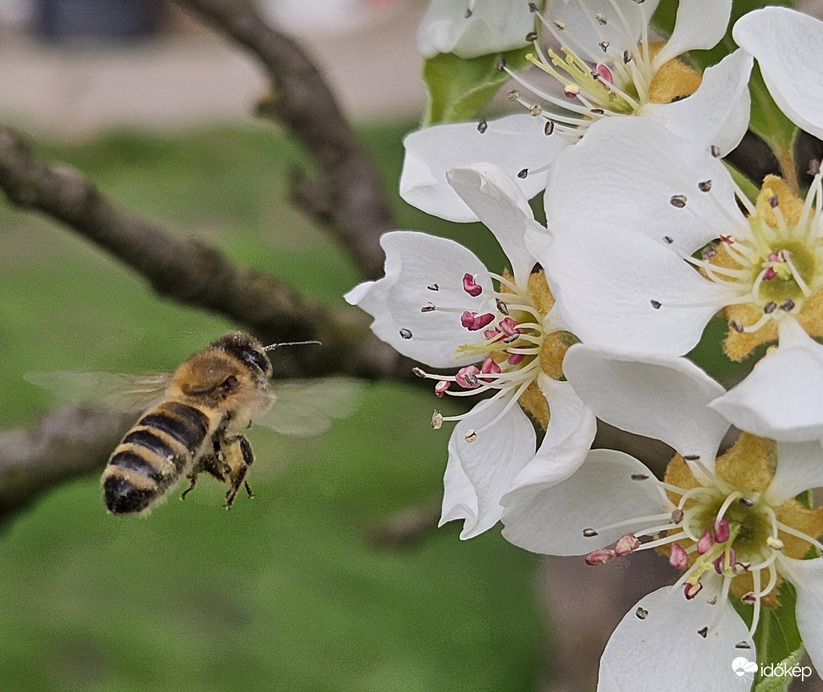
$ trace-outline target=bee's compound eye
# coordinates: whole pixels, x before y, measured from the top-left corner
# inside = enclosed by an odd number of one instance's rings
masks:
[[[229,375],[220,385],[220,390],[225,393],[228,393],[236,389],[240,384],[238,379],[233,375]]]

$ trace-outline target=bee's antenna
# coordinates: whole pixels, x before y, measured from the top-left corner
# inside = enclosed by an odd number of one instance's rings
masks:
[[[306,345],[322,345],[322,342],[315,340],[309,340],[305,341],[285,342],[271,344],[262,348],[265,351],[272,351],[279,347],[285,346]]]

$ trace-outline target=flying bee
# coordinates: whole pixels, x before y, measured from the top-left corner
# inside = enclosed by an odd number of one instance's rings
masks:
[[[36,372],[26,374],[26,379],[77,403],[101,402],[118,409],[143,413],[112,453],[101,480],[105,505],[111,514],[143,514],[167,495],[184,476],[190,483],[182,498],[194,488],[200,473],[205,473],[228,485],[225,508],[231,507],[241,487],[253,496],[245,478],[255,458],[244,432],[255,422],[285,434],[314,435],[326,431],[334,418],[342,418],[352,410],[360,384],[349,378],[336,378],[283,382],[273,391],[270,382],[273,370],[267,352],[279,346],[320,342],[297,342],[264,346],[255,338],[242,332],[231,332],[189,357],[171,374],[136,376],[112,373]]]

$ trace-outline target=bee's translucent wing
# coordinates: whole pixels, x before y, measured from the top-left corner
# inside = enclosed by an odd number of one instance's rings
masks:
[[[353,411],[365,386],[364,382],[356,379],[340,377],[332,377],[307,380],[276,381],[271,384],[277,400],[268,412],[255,419],[254,424],[270,428],[282,434],[301,436],[319,435],[329,429],[334,419],[343,419]]]
[[[103,406],[126,412],[140,413],[161,399],[171,380],[171,373],[137,375],[124,373],[57,371],[33,371],[24,374],[24,378],[31,383],[49,390],[63,400],[78,404]]]

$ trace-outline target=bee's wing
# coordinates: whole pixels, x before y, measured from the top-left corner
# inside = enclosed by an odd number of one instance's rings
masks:
[[[254,424],[270,428],[282,434],[301,436],[319,435],[329,429],[334,419],[340,419],[350,415],[357,403],[366,383],[356,379],[341,377],[330,377],[308,380],[274,381],[272,387],[277,399],[269,411],[254,420]]]
[[[171,380],[171,373],[137,375],[124,373],[57,371],[32,371],[24,374],[24,378],[31,383],[49,390],[60,398],[73,403],[87,405],[100,405],[125,412],[136,413],[142,412],[161,399]]]

